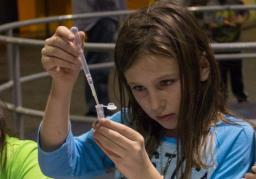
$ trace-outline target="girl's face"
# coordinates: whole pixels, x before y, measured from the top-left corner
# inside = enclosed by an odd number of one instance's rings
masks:
[[[163,127],[166,129],[175,129],[177,125],[178,114],[180,105],[181,95],[180,83],[179,70],[177,62],[175,59],[172,59],[162,56],[143,55],[138,57],[137,61],[125,72],[125,76],[129,86],[136,100],[141,107],[147,114],[149,116]]]

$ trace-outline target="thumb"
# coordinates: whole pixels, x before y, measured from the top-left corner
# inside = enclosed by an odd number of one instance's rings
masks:
[[[79,31],[79,34],[81,41],[82,48],[84,48],[84,42],[86,42],[88,38],[87,39],[87,35],[82,31]]]

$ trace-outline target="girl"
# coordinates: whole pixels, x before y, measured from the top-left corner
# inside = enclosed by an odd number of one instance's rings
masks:
[[[242,177],[250,168],[253,162],[254,140],[252,126],[230,114],[225,108],[220,94],[218,70],[213,54],[209,46],[209,41],[192,16],[185,8],[166,2],[159,2],[147,8],[139,11],[129,17],[120,32],[116,43],[115,54],[115,63],[119,84],[121,107],[121,111],[106,119],[102,119],[95,125],[94,129],[78,137],[73,137],[68,118],[72,89],[80,71],[79,48],[74,43],[74,36],[70,30],[65,27],[59,27],[51,38],[47,39],[42,50],[42,63],[53,79],[52,86],[39,134],[39,160],[41,168],[45,174],[53,177],[76,176],[87,178],[88,176],[101,175],[114,168],[118,169],[115,178],[146,179],[180,178],[185,179],[192,178],[196,179],[203,178],[228,178],[237,179]],[[80,35],[83,40],[85,35],[80,31]]]
[[[3,179],[35,179],[33,178],[40,179],[48,179],[48,177],[44,176],[41,171],[38,164],[37,153],[37,146],[34,141],[26,140],[20,140],[7,134],[7,130],[4,117],[1,99],[0,101],[0,178]]]

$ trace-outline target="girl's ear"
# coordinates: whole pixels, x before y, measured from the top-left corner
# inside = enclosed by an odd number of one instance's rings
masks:
[[[209,67],[209,63],[205,56],[204,54],[200,60],[200,81],[202,81],[202,82],[207,80],[209,76],[210,71]]]

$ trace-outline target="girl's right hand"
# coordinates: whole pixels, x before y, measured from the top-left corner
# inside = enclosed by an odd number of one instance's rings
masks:
[[[75,37],[73,33],[67,28],[63,26],[59,26],[53,36],[45,40],[45,44],[41,52],[42,54],[42,64],[45,70],[49,73],[53,80],[53,84],[61,89],[72,89],[77,78],[79,74],[81,66],[79,59],[80,54],[83,47],[79,47],[73,42]],[[82,42],[84,41],[85,35],[83,32],[79,32],[80,37]]]
[[[139,133],[133,129],[123,124],[118,123],[107,119],[102,118],[95,124],[94,129],[94,138],[96,142],[99,146],[110,159],[115,163],[115,167],[125,176],[130,179],[163,179],[163,178],[153,165],[151,162],[149,157],[146,151],[144,141],[144,137]]]

